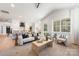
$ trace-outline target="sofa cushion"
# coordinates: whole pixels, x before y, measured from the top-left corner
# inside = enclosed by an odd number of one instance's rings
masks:
[[[25,34],[22,34],[22,38],[25,39],[23,38],[28,38],[29,36]]]
[[[23,38],[23,42],[27,42],[35,40],[34,39],[34,37],[29,37],[24,39]]]

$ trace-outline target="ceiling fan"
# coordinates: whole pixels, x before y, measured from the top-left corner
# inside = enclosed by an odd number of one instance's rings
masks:
[[[41,3],[35,3],[35,7],[38,8],[40,4]]]

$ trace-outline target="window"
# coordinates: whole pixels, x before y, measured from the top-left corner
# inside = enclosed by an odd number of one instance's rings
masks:
[[[64,19],[60,21],[61,20],[57,21],[54,21],[54,31],[57,32],[61,32],[59,31],[64,32],[70,32],[70,20],[71,19],[68,18]]]
[[[54,21],[54,31],[59,32],[60,30],[60,21]]]
[[[61,32],[70,32],[70,19],[63,19],[65,20],[61,20]]]
[[[47,31],[47,24],[44,24],[44,31]]]
[[[44,35],[47,35],[47,24],[44,24]]]

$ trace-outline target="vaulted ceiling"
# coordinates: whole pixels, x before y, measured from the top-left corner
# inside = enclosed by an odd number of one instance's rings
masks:
[[[6,19],[15,20],[13,19],[17,20],[29,22],[31,23],[41,19],[45,17],[47,15],[52,11],[56,9],[67,8],[68,8],[79,5],[79,4],[73,4],[69,3],[71,4],[65,3],[66,4],[60,3],[62,4],[58,3],[40,3],[39,7],[37,8],[35,7],[35,3],[14,3],[14,6],[16,7],[11,7],[11,3],[0,3],[0,19]],[[1,12],[1,10],[8,11],[9,13],[9,14]]]

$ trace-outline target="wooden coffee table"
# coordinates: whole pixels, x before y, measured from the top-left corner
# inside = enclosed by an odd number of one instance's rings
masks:
[[[40,43],[37,42],[39,41],[36,41],[32,42],[32,51],[36,53],[37,55],[41,54],[39,53],[45,49],[45,48],[52,47],[52,42],[54,41],[51,40],[47,40],[49,41],[44,41]]]

